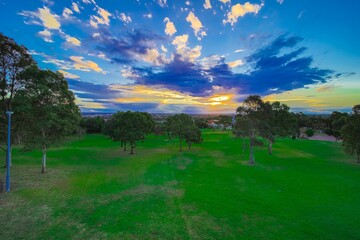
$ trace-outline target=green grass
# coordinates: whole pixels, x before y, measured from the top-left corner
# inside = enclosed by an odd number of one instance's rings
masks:
[[[256,149],[256,166],[247,165],[248,152],[242,153],[240,140],[228,133],[204,131],[204,143],[194,146],[190,151],[178,152],[178,139],[168,140],[164,137],[150,136],[135,149],[135,156],[122,151],[119,145],[100,135],[87,135],[84,139],[72,141],[59,148],[51,148],[48,153],[48,170],[46,174],[40,174],[41,153],[37,151],[25,153],[13,149],[12,192],[0,194],[0,239],[337,239],[360,239],[360,166],[343,153],[341,145],[337,143],[306,140],[279,139],[274,145],[273,155],[268,155],[265,149]],[[5,179],[5,168],[0,173],[1,179]]]

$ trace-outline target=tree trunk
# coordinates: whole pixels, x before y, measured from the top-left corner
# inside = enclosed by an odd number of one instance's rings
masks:
[[[191,143],[189,143],[188,146],[188,150],[192,149],[191,148]]]
[[[47,151],[45,143],[43,146],[43,150],[42,163],[42,169],[41,173],[45,173],[46,169],[46,155]]]
[[[179,148],[180,153],[182,150],[182,138],[179,137],[179,145],[180,143]]]
[[[126,151],[127,150],[127,146],[126,142],[123,142],[123,151]]]
[[[252,137],[250,140],[250,154],[249,163],[250,165],[254,165],[255,161],[254,163],[254,148],[253,150],[254,146],[253,147],[254,143],[254,139]]]
[[[272,148],[273,142],[270,140],[269,139],[268,152],[271,156],[272,152]]]
[[[133,155],[135,153],[133,152],[134,146],[131,144],[130,148],[131,146],[131,150],[130,154]]]

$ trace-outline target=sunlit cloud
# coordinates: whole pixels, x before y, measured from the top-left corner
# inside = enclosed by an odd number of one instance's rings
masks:
[[[53,42],[52,38],[52,34],[49,30],[45,29],[46,30],[40,31],[37,33],[45,40],[43,41],[49,42]]]
[[[78,13],[80,13],[80,11],[79,7],[77,3],[73,2],[72,5],[73,12],[74,11]]]
[[[203,5],[205,9],[211,9],[212,7],[210,0],[205,0],[205,1],[204,5]]]
[[[177,31],[173,22],[172,23],[168,17],[167,16],[164,20],[165,24],[166,22],[165,33],[170,36],[171,36],[177,32]]]
[[[242,60],[238,59],[240,60],[236,60],[228,63],[228,66],[231,68],[233,68],[244,65],[245,64]]]
[[[119,15],[120,20],[126,23],[128,23],[132,22],[132,20],[130,16],[128,16],[124,13],[120,13],[120,17]]]
[[[98,12],[97,10],[98,16],[94,15],[91,16],[90,21],[90,25],[95,28],[98,28],[98,25],[105,25],[109,26],[110,22],[110,21],[109,17],[113,15],[104,9],[100,7],[98,7]]]
[[[73,45],[77,46],[81,46],[81,41],[78,39],[74,37],[68,36],[67,35],[66,40],[67,42]]]
[[[227,19],[223,21],[224,24],[229,23],[232,25],[233,25],[237,22],[239,17],[243,17],[244,15],[248,13],[252,13],[256,14],[259,12],[263,5],[256,4],[252,4],[248,2],[246,2],[246,3],[242,5],[239,3],[231,7],[231,11],[227,14]]]
[[[74,69],[87,72],[91,71],[100,72],[104,74],[106,73],[98,66],[98,64],[92,61],[88,60],[84,60],[84,58],[80,56],[70,56],[70,58],[73,62],[73,65]]]
[[[38,11],[33,11],[35,12],[29,11],[23,11],[19,14],[23,16],[31,19],[30,22],[26,22],[30,24],[35,24],[44,26],[47,29],[53,29],[57,30],[60,29],[61,25],[59,21],[58,22],[59,17],[55,14],[51,13],[50,9],[45,6],[42,8],[38,8]],[[40,22],[36,21],[40,19]]]
[[[205,31],[203,30],[203,26],[201,22],[195,15],[193,12],[190,12],[186,18],[186,21],[190,23],[191,25],[191,27],[194,31],[195,36],[199,39],[197,40],[201,40],[201,38],[207,35]]]

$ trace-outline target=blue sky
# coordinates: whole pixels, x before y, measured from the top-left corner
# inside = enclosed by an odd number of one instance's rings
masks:
[[[360,103],[360,81],[358,72],[360,65],[360,28],[359,1],[291,0],[236,1],[220,0],[183,1],[157,0],[102,1],[98,0],[56,1],[47,0],[39,1],[0,0],[0,31],[26,46],[41,67],[60,71],[64,74],[76,96],[77,102],[83,112],[111,112],[129,110],[156,112],[219,113],[233,113],[241,101],[250,94],[257,94],[269,101],[281,101],[291,106],[293,110],[311,113],[326,113],[336,110],[348,111],[355,104]]]

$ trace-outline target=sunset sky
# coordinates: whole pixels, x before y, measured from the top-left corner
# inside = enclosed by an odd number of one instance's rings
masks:
[[[205,0],[197,1],[175,0],[108,0],[104,1],[96,0],[61,1],[49,0],[0,0],[0,31],[26,47],[41,67],[59,71],[64,74],[77,98],[77,103],[83,112],[112,112],[128,110],[162,113],[233,113],[241,101],[250,94],[257,94],[270,101],[280,101],[289,105],[293,111],[309,113],[329,113],[334,110],[349,111],[353,105],[360,103],[360,1],[354,0],[335,1],[323,0],[252,0],[248,1],[234,0]]]

